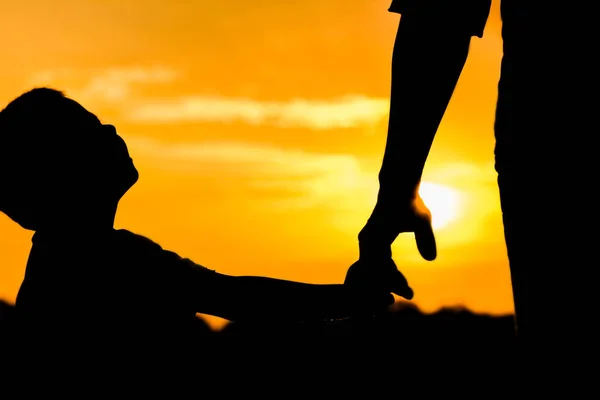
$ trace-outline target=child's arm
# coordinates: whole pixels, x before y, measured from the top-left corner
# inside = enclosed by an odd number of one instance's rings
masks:
[[[123,244],[138,255],[140,264],[144,266],[144,273],[154,275],[158,285],[162,286],[186,308],[191,307],[198,313],[213,315],[232,321],[281,320],[293,320],[293,321],[343,318],[358,314],[371,313],[384,309],[395,301],[389,292],[380,291],[372,293],[339,284],[311,284],[257,276],[234,276],[217,273],[163,248],[156,243],[145,237],[122,230],[119,233]]]
[[[313,284],[256,276],[233,276],[210,272],[197,271],[196,285],[198,290],[193,297],[197,307],[197,312],[217,316],[232,321],[254,321],[263,319],[274,320],[310,320],[343,318],[364,313],[373,313],[383,310],[395,301],[390,293],[379,292],[375,293],[360,292],[341,284]]]

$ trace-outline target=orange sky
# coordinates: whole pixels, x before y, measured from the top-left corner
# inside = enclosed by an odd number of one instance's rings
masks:
[[[256,274],[316,283],[342,282],[346,269],[357,258],[357,234],[370,214],[377,191],[377,174],[384,148],[389,96],[391,50],[400,16],[386,12],[391,0],[307,0],[290,5],[275,1],[166,2],[162,0],[86,0],[7,2],[0,15],[0,106],[35,85],[49,85],[64,91],[106,122],[114,124],[127,142],[142,178],[122,201],[116,226],[144,234],[171,250],[219,272],[237,275]],[[499,4],[495,0],[483,39],[473,39],[469,59],[436,138],[424,176],[423,195],[435,214],[439,259],[431,263],[420,259],[412,237],[405,234],[394,243],[394,257],[416,292],[414,302],[425,311],[460,304],[479,312],[508,313],[513,311],[509,276],[493,162],[493,120],[501,55]],[[0,298],[13,302],[22,279],[32,234],[0,214]]]

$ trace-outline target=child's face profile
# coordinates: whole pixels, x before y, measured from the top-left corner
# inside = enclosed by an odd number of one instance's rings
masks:
[[[75,101],[68,99],[74,107],[72,110],[73,114],[78,114],[77,120],[79,121],[77,131],[71,138],[75,146],[68,150],[67,175],[71,177],[66,179],[72,191],[80,193],[86,192],[94,197],[88,196],[87,200],[102,201],[107,200],[111,202],[118,201],[137,181],[139,176],[124,140],[119,136],[115,127],[109,124],[102,124],[97,117]],[[73,165],[68,166],[72,161]]]
[[[94,176],[99,177],[104,184],[101,185],[101,190],[108,190],[110,196],[118,200],[137,182],[139,175],[130,156],[126,143],[118,134],[114,126],[107,124],[100,124],[87,135],[89,149],[93,149],[93,153],[89,159],[89,170]]]

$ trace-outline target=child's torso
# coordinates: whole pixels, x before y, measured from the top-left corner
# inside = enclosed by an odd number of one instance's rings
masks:
[[[17,309],[29,321],[56,324],[71,329],[75,326],[87,329],[127,332],[175,329],[177,325],[192,319],[196,314],[181,294],[185,276],[176,254],[165,251],[152,241],[127,231],[120,230],[101,237],[77,237],[58,239],[35,238],[28,262],[25,277],[17,298]]]

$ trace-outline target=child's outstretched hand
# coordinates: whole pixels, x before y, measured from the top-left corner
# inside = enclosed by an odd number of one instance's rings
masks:
[[[365,314],[374,314],[385,310],[395,302],[394,298],[391,292],[372,287],[359,286],[343,285],[347,288],[350,298],[350,302],[352,314],[356,315]]]
[[[378,291],[385,293],[394,293],[409,300],[413,298],[414,294],[403,274],[398,269],[391,257],[386,259],[360,259],[352,265],[351,265],[346,274],[344,284],[357,290],[363,290],[374,293]]]

